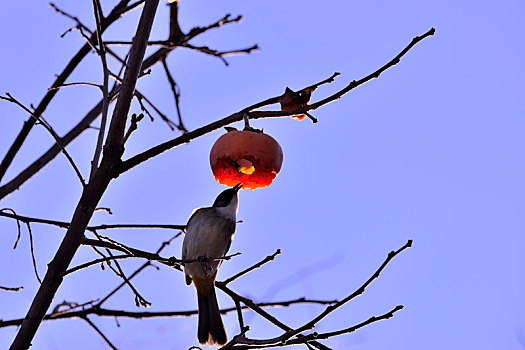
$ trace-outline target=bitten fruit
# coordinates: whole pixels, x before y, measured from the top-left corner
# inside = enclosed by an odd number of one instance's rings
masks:
[[[283,157],[282,149],[276,140],[261,131],[255,129],[239,131],[233,128],[227,128],[228,132],[220,137],[213,146],[210,153],[210,163],[215,179],[220,183],[231,187],[239,183],[243,183],[243,189],[254,189],[269,186],[273,181],[281,168]]]

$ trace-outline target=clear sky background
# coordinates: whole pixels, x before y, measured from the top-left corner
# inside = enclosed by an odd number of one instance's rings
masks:
[[[523,274],[525,246],[525,164],[524,159],[525,1],[310,1],[240,1],[182,0],[179,7],[182,31],[214,22],[227,13],[244,15],[244,21],[203,35],[192,43],[219,49],[236,49],[259,44],[262,50],[248,56],[231,57],[227,68],[219,59],[179,48],[169,56],[168,63],[182,91],[182,109],[185,125],[192,130],[264,99],[323,80],[336,71],[343,73],[333,84],[319,88],[311,100],[319,100],[384,65],[415,37],[435,26],[436,35],[424,40],[405,56],[401,63],[338,101],[313,112],[320,123],[283,118],[253,121],[253,127],[262,128],[279,141],[285,154],[282,170],[271,187],[240,193],[239,227],[230,251],[243,253],[222,266],[218,278],[224,279],[281,248],[283,253],[273,262],[232,284],[234,290],[257,301],[277,301],[298,298],[341,299],[358,287],[376,270],[388,253],[414,238],[414,246],[395,259],[365,293],[318,324],[317,332],[343,329],[401,304],[406,306],[390,320],[379,322],[350,335],[329,339],[325,344],[337,349],[525,349],[525,284]],[[138,166],[113,182],[99,205],[113,209],[113,217],[97,211],[91,223],[185,223],[194,207],[209,206],[224,186],[215,183],[209,165],[209,149],[224,130],[219,130]],[[55,77],[84,42],[77,31],[59,38],[74,22],[57,14],[43,1],[31,2],[4,1],[0,15],[0,92],[9,92],[26,104],[39,102]],[[62,155],[0,204],[15,209],[19,214],[69,221],[82,188]],[[16,237],[16,222],[0,218],[0,286],[25,286],[19,293],[0,291],[0,319],[23,318],[38,287],[32,268],[28,236],[24,231],[17,251],[11,249]],[[93,319],[119,348],[186,349],[196,344],[196,318],[141,320],[119,319],[120,329],[113,319]],[[181,273],[164,267],[158,271],[150,269],[135,280],[135,285],[152,304],[151,310],[186,310],[196,308],[195,291],[185,286]],[[33,343],[35,349],[105,349],[105,342],[80,319],[43,323]],[[91,87],[71,87],[59,92],[44,115],[61,135],[68,131],[100,99],[100,91]],[[67,277],[54,301],[85,302],[102,296],[120,282],[111,272],[94,267]],[[125,158],[178,135],[157,118],[153,124],[145,119],[127,144]],[[175,120],[172,96],[160,66],[155,66],[151,74],[139,80],[139,89]],[[65,231],[36,224],[32,225],[38,269],[42,277]],[[174,233],[160,230],[117,230],[103,233],[130,246],[153,251]],[[6,176],[8,181],[54,142],[44,129],[36,126]],[[0,101],[0,156],[4,154],[28,116],[14,105]],[[67,148],[87,178],[97,132],[90,129]],[[325,308],[311,305],[269,310],[291,326],[299,326]],[[99,58],[91,53],[67,81],[102,82]],[[91,1],[58,0],[56,4],[93,28]],[[281,331],[250,312],[245,313],[250,337],[273,337]],[[134,33],[139,10],[103,34],[106,40],[129,39]],[[160,5],[151,38],[157,40],[167,38],[168,7]],[[132,293],[124,289],[106,306],[136,311]],[[6,348],[15,335],[16,328],[0,328],[0,348]],[[235,313],[223,317],[230,338],[239,330]],[[75,265],[96,257],[90,249],[82,246],[74,261]],[[164,254],[180,256],[181,239]],[[220,306],[231,307],[231,299],[218,291]],[[127,261],[125,271],[130,271],[142,261]],[[107,13],[115,1],[103,3]],[[141,112],[134,103],[131,112]]]

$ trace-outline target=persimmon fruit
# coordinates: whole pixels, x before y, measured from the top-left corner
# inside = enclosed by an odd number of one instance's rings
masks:
[[[210,153],[210,163],[215,179],[220,183],[230,187],[239,183],[243,184],[243,189],[254,189],[269,186],[273,181],[281,168],[283,157],[282,149],[275,139],[259,130],[254,129],[241,131],[233,129],[229,129],[227,133],[218,138],[213,146]]]

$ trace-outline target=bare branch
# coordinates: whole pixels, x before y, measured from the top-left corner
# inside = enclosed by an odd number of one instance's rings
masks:
[[[81,318],[86,321],[103,339],[107,344],[110,347],[114,350],[118,350],[104,334],[87,316]]]
[[[48,88],[48,91],[52,90],[56,90],[60,89],[64,87],[73,86],[89,86],[96,87],[102,90],[103,87],[100,85],[92,83],[86,82],[75,82],[73,83],[65,83],[59,86]]]
[[[169,240],[162,243],[155,253],[157,255],[161,253],[163,249],[169,245],[174,240],[182,235],[182,231],[170,238]],[[127,283],[123,282],[104,297],[97,305],[97,307],[99,307],[106,301],[111,297]],[[151,265],[151,261],[147,260],[149,261],[146,262],[140,267],[131,274],[128,278],[128,280],[130,280],[137,275],[147,267]]]
[[[184,230],[187,225],[160,224],[100,224],[102,225],[87,226],[86,229],[90,231],[95,230],[120,229],[161,229]],[[12,209],[8,208],[0,209],[0,216],[11,218],[26,223],[28,222],[33,223],[37,223],[51,225],[63,228],[67,228],[71,225],[68,222],[37,218],[24,216],[16,214]],[[9,210],[13,212],[13,214],[2,212],[5,210]]]
[[[243,49],[232,50],[218,51],[220,50],[211,49],[206,46],[195,46],[187,43],[181,46],[206,54],[219,58],[227,67],[229,64],[225,57],[237,55],[242,54],[249,54],[260,49],[257,44]]]
[[[195,27],[186,35],[180,37],[176,43],[168,48],[162,48],[153,53],[143,62],[142,69],[144,70],[148,69],[156,63],[162,60],[179,45],[190,40],[207,31],[229,23],[234,23],[240,21],[241,16],[230,18],[230,14],[224,17],[207,27]],[[43,155],[25,169],[11,181],[0,187],[0,200],[17,189],[39,171],[55,157],[60,151],[59,145],[54,145]],[[67,145],[84,131],[89,128],[91,124],[101,112],[102,108],[102,100],[93,109],[88,112],[84,118],[61,139],[63,146]],[[11,163],[35,122],[31,117],[24,126],[13,144],[0,164],[0,180]],[[61,86],[74,69],[91,49],[89,45],[85,44],[64,70],[52,86]],[[107,29],[112,22],[119,18],[122,14],[135,8],[145,1],[141,0],[133,4],[126,7],[127,1],[121,1],[103,21],[103,29]],[[44,111],[56,92],[55,89],[53,94],[48,93],[36,109],[35,114],[39,115]],[[170,34],[172,30],[173,23],[177,24],[177,3],[170,3]],[[110,93],[110,101],[116,97],[120,89],[120,85],[116,85]],[[108,53],[113,53],[109,49]]]
[[[179,145],[187,143],[196,138],[235,122],[241,121],[244,113],[248,113],[250,119],[255,119],[275,117],[280,117],[304,114],[309,111],[320,107],[334,101],[355,88],[374,78],[376,78],[384,71],[398,63],[403,55],[405,55],[412,47],[425,38],[434,34],[435,30],[433,28],[426,33],[420,36],[415,37],[408,46],[403,49],[396,57],[379,69],[367,76],[357,81],[353,81],[346,87],[334,94],[318,102],[291,110],[279,111],[250,111],[253,109],[269,104],[269,102],[278,101],[278,97],[271,98],[253,105],[222,119],[218,120],[168,141],[153,147],[122,162],[114,175],[117,176],[142,163],[145,161]]]
[[[47,314],[43,320],[49,320],[68,319],[82,317],[89,315],[96,315],[102,317],[123,317],[137,319],[157,318],[180,317],[189,317],[198,315],[198,310],[180,311],[130,311],[101,308],[100,304],[95,304],[93,300],[89,302],[75,306],[61,312],[55,307],[53,313]],[[315,304],[324,305],[332,303],[334,301],[314,300],[302,298],[292,300],[275,302],[259,303],[257,305],[262,308],[286,307],[294,305],[305,304]],[[20,319],[4,320],[0,320],[0,328],[15,326],[19,326],[24,319]],[[237,311],[237,307],[221,308],[221,314],[227,314]],[[240,307],[245,310],[249,308],[245,306]],[[90,304],[94,304],[90,307],[84,307]]]
[[[277,248],[276,252],[271,255],[268,256],[259,262],[246,269],[231,277],[222,282],[215,282],[217,283],[225,285],[242,276],[260,267],[266,263],[274,260],[274,259],[277,255],[281,254],[281,250]]]
[[[14,244],[13,249],[16,249],[19,241],[21,237],[21,228],[20,221],[17,217],[16,219],[17,214],[16,213],[13,209],[9,208],[4,208],[0,210],[0,215],[4,214],[4,210],[5,212],[7,210],[12,212],[12,214],[16,221],[17,225],[17,232],[18,230],[17,238]]]
[[[1,291],[2,290],[9,291],[15,291],[15,292],[23,289],[23,286],[17,287],[10,287],[0,286]]]
[[[109,77],[109,71],[107,66],[105,45],[102,39],[102,35],[101,18],[103,17],[102,10],[99,0],[92,0],[97,29],[96,32],[96,36],[99,48],[98,53],[101,60],[103,72],[103,79],[102,92],[103,96],[102,101],[102,114],[98,138],[94,155],[91,165],[90,181],[92,181],[97,170],[102,149],[103,144],[108,113],[109,101],[108,83]]]
[[[178,119],[179,123],[175,127],[184,132],[184,133],[188,131],[185,127],[183,123],[181,114],[180,105],[180,88],[179,88],[169,70],[167,63],[165,59],[163,59],[162,62],[163,67],[165,72],[172,91],[174,97],[176,110],[177,111]]]
[[[0,96],[0,100],[1,99],[17,104],[19,106],[33,117],[37,121],[49,132],[54,139],[56,143],[64,154],[73,168],[82,185],[84,186],[86,185],[81,173],[71,157],[62,144],[60,138],[49,124],[39,115],[34,114],[33,112],[10,94],[6,93],[8,97]]]
[[[38,273],[36,261],[34,253],[33,237],[32,234],[30,223],[27,222],[26,225],[28,232],[30,244],[30,249],[33,265],[35,274],[37,279],[39,283],[42,283],[42,281]]]
[[[76,208],[70,225],[60,246],[53,259],[49,264],[47,272],[26,316],[11,346],[14,349],[23,349],[28,348],[50,305],[63,279],[63,274],[67,269],[82,242],[86,228],[100,199],[110,183],[112,170],[116,164],[120,162],[123,152],[122,139],[124,135],[124,130],[137,79],[142,67],[143,60],[153,21],[158,5],[159,0],[150,0],[145,3],[134,38],[134,43],[131,48],[128,64],[124,75],[124,79],[109,128],[104,154],[99,169],[96,173],[94,179],[84,189]]]
[[[412,246],[412,240],[408,240],[407,243],[396,251],[391,251],[383,263],[369,279],[359,288],[354,292],[349,295],[337,303],[333,305],[327,307],[326,310],[313,319],[302,326],[292,331],[289,331],[283,334],[283,339],[286,340],[306,330],[314,328],[317,323],[329,314],[335,310],[361,294],[364,293],[365,289],[376,279],[378,278],[380,274],[392,259],[406,249]]]
[[[313,345],[313,341],[318,340],[327,339],[334,336],[351,333],[372,323],[390,318],[399,310],[403,309],[403,305],[399,305],[386,313],[378,316],[373,316],[366,320],[356,325],[340,330],[331,332],[321,333],[314,332],[307,335],[286,341],[282,341],[278,338],[272,339],[250,339],[243,337],[237,339],[237,343],[243,343],[240,345],[220,348],[225,350],[230,349],[242,350],[249,349],[257,349],[281,347],[304,344],[308,345]]]
[[[37,121],[33,118],[29,118],[24,124],[22,128],[0,164],[0,180],[2,179],[35,123]],[[86,43],[71,59],[62,72],[57,77],[52,87],[63,85],[66,80],[78,65],[90,51],[90,46]],[[130,11],[143,1],[139,1],[135,6],[132,5],[128,6],[129,0],[121,0],[113,9],[108,16],[103,19],[102,24],[102,31],[106,30],[110,25],[127,12]],[[34,114],[39,116],[43,114],[49,104],[57,92],[57,90],[49,90],[36,108]]]
[[[126,276],[123,270],[117,260],[115,260],[115,265],[118,271],[114,270],[117,276],[123,279],[124,281],[130,288],[135,295],[135,300],[137,307],[140,306],[148,307],[152,304],[144,298],[133,285],[130,281]],[[91,232],[96,236],[99,241],[103,241],[103,239],[108,239],[107,237],[103,237],[98,234],[95,229]],[[110,257],[114,256],[110,250],[106,247],[106,251]],[[95,246],[92,246],[93,249],[102,256],[104,257],[104,255],[98,252]],[[108,264],[109,266],[109,261]]]

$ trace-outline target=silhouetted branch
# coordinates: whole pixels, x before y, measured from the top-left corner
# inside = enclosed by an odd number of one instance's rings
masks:
[[[187,227],[185,225],[163,224],[103,224],[99,225],[87,226],[86,230],[90,231],[95,230],[122,229],[147,229],[151,228],[156,229],[162,229],[183,230]],[[0,209],[0,216],[11,218],[25,223],[37,223],[51,225],[56,226],[62,228],[68,228],[71,224],[67,222],[45,219],[31,217],[19,215],[15,213],[12,209],[8,208]],[[12,214],[3,212],[4,210],[8,210],[12,211]]]
[[[134,43],[131,48],[128,63],[124,75],[123,83],[113,112],[102,159],[92,181],[83,189],[81,197],[77,205],[70,225],[58,250],[49,265],[45,277],[11,346],[14,349],[24,349],[28,348],[48,309],[63,279],[63,274],[67,269],[82,242],[86,228],[100,199],[106,190],[111,180],[111,172],[115,165],[120,162],[124,150],[122,142],[128,113],[138,77],[141,70],[147,43],[159,0],[150,0],[145,3],[134,38]]]
[[[377,78],[384,71],[398,63],[403,55],[405,55],[412,47],[425,38],[434,34],[435,30],[433,28],[426,33],[420,36],[415,37],[408,46],[403,49],[396,57],[379,69],[367,76],[357,81],[353,81],[346,87],[334,94],[318,102],[300,107],[291,110],[277,111],[252,111],[253,109],[277,102],[280,96],[268,99],[255,104],[229,116],[216,121],[146,150],[122,162],[113,176],[118,176],[143,162],[179,145],[187,143],[196,138],[235,122],[243,120],[243,114],[247,113],[250,119],[268,118],[290,116],[304,114],[309,111],[320,107],[336,100],[353,89],[374,78]],[[324,82],[312,85],[313,86],[319,85]],[[327,80],[332,79],[336,74]]]
[[[0,215],[4,214],[4,211],[11,211],[14,219],[16,220],[17,226],[17,238],[14,244],[13,249],[16,249],[19,241],[21,237],[21,228],[20,221],[17,217],[17,215],[15,211],[13,209],[9,208],[2,208],[4,209],[0,209]]]
[[[156,63],[164,59],[178,46],[212,29],[221,27],[226,24],[239,22],[242,17],[230,18],[229,14],[219,20],[205,27],[195,27],[190,30],[188,34],[178,37],[176,42],[168,48],[162,48],[156,51],[143,61],[142,70],[147,70]],[[54,145],[43,155],[31,164],[13,179],[4,185],[0,187],[0,199],[1,199],[16,190],[52,160],[53,160],[60,151],[59,145]],[[86,130],[102,111],[102,100],[96,106],[87,113],[85,117],[62,138],[61,141],[64,147]],[[27,136],[33,125],[34,121],[31,117],[26,123],[0,165],[0,181]],[[61,86],[74,69],[91,49],[87,42],[70,62],[63,72],[51,87]],[[104,30],[110,25],[109,20],[113,21],[123,14],[135,8],[145,0],[138,1],[132,5],[126,6],[129,1],[121,1],[103,21],[102,26]],[[170,33],[177,32],[178,24],[177,19],[178,7],[176,2],[170,3]],[[35,114],[43,113],[49,103],[54,96],[57,90],[50,90],[36,109]],[[120,85],[115,85],[109,94],[110,103],[115,98],[120,90]],[[109,49],[108,53],[113,53]]]
[[[265,348],[279,346],[284,346],[311,343],[310,344],[315,346],[311,341],[328,338],[333,336],[352,332],[371,323],[384,319],[392,317],[394,313],[402,309],[402,305],[397,306],[393,309],[385,314],[378,316],[371,317],[366,321],[354,326],[333,332],[322,333],[322,336],[316,332],[306,335],[301,333],[315,328],[316,324],[332,312],[364,292],[367,287],[376,279],[392,259],[406,249],[412,246],[412,240],[409,240],[406,244],[397,250],[390,252],[385,260],[375,272],[363,285],[343,299],[335,303],[330,305],[319,315],[303,325],[294,329],[288,329],[281,335],[273,338],[265,339],[252,339],[241,337],[237,339],[237,343],[243,345],[236,345],[232,344],[227,347],[226,346],[222,349],[239,349]],[[253,302],[237,294],[230,290],[223,284],[216,284],[218,288],[226,292],[232,299],[241,301],[248,306],[254,311],[262,315],[258,310],[252,308]],[[272,316],[271,318],[265,317],[280,328],[285,329],[280,321],[274,322],[277,320]],[[291,338],[298,337],[295,339]]]
[[[33,265],[35,274],[37,279],[39,283],[42,283],[42,280],[41,280],[39,275],[38,272],[36,261],[34,253],[34,249],[32,232],[31,228],[30,223],[27,222],[26,225],[29,237],[30,245],[30,249],[32,260]]]
[[[96,22],[96,37],[98,45],[98,53],[100,57],[102,66],[103,73],[102,96],[103,94],[102,103],[102,110],[100,127],[93,159],[91,163],[90,180],[91,182],[98,167],[99,161],[102,149],[107,121],[109,102],[109,94],[108,90],[109,78],[109,71],[107,66],[105,45],[102,39],[102,35],[101,18],[103,17],[102,10],[99,0],[92,0],[93,5],[94,15]]]
[[[88,323],[104,340],[107,344],[110,347],[114,350],[118,350],[104,334],[87,316],[81,318]]]
[[[1,291],[2,290],[9,291],[15,291],[15,292],[23,289],[23,287],[22,286],[18,287],[10,287],[0,286]]]
[[[211,49],[206,46],[195,46],[187,43],[183,45],[183,47],[200,52],[206,54],[219,58],[227,67],[229,64],[225,57],[241,54],[249,54],[259,49],[258,45],[254,45],[243,49],[232,50],[218,51],[220,50]]]
[[[107,248],[116,250],[127,253],[122,255],[112,256],[98,259],[79,265],[68,270],[61,275],[64,276],[82,269],[101,263],[116,260],[131,258],[142,258],[159,262],[165,265],[181,270],[180,266],[187,263],[202,262],[200,263],[222,260],[229,260],[232,258],[241,254],[239,252],[229,255],[218,257],[210,257],[195,259],[178,259],[174,257],[166,258],[153,253],[148,252],[126,246],[120,243],[118,244],[112,242],[102,241],[84,238],[82,242],[83,245],[95,246]]]
[[[73,168],[82,185],[84,186],[86,185],[81,173],[72,158],[61,143],[61,140],[49,123],[44,120],[42,116],[34,114],[33,112],[10,94],[6,93],[8,97],[0,96],[0,99],[2,99],[16,104],[28,113],[46,129],[51,135],[54,139],[56,143],[60,148]]]
[[[135,302],[137,307],[140,306],[148,307],[152,304],[144,298],[126,276],[123,270],[117,260],[114,261],[116,269],[116,271],[110,264],[108,261],[108,265],[112,269],[117,276],[123,279],[126,284],[128,285],[135,296]],[[103,241],[104,239],[108,239],[107,237],[103,237],[98,234],[95,229],[91,232],[96,236],[99,241]],[[94,246],[91,247],[104,258],[106,256],[97,250],[99,249]],[[110,257],[114,256],[108,247],[106,251]]]
[[[312,345],[314,341],[325,339],[344,334],[349,334],[372,323],[390,318],[399,310],[403,309],[403,305],[399,305],[386,313],[378,316],[373,316],[366,320],[356,325],[340,330],[331,332],[321,333],[314,332],[304,336],[284,341],[278,338],[270,339],[251,339],[244,337],[237,338],[236,343],[241,345],[233,345],[221,347],[222,350],[233,349],[238,350],[259,349],[290,346],[295,345],[308,344]]]
[[[225,285],[242,276],[260,267],[266,263],[274,260],[274,259],[277,255],[281,254],[281,250],[277,248],[276,252],[271,255],[268,256],[259,262],[244,270],[229,278],[222,282],[218,282],[216,283],[221,283]]]
[[[36,121],[34,118],[29,118],[24,124],[21,130],[11,146],[2,160],[0,164],[0,180],[2,179],[25,140]],[[90,46],[86,43],[71,59],[62,72],[57,77],[52,87],[63,85],[66,80],[78,65],[90,51]],[[121,0],[113,9],[102,21],[102,31],[105,31],[110,25],[127,12],[135,8],[141,1],[132,5],[128,6],[129,0]],[[57,92],[57,90],[49,90],[34,111],[34,115],[41,116]]]
[[[180,311],[130,311],[110,309],[100,307],[97,303],[90,307],[84,307],[77,305],[75,309],[64,311],[56,311],[45,316],[44,320],[49,321],[49,320],[68,319],[84,317],[90,315],[94,315],[102,317],[123,317],[137,319],[157,318],[180,317],[188,317],[198,315],[198,310]],[[300,298],[298,299],[275,302],[257,303],[258,306],[262,308],[287,307],[295,305],[304,304],[326,305],[335,302],[330,301]],[[24,319],[20,319],[4,320],[0,320],[0,328],[15,326],[19,326]],[[227,314],[237,311],[237,307],[221,308],[221,314]],[[243,311],[250,308],[242,306]],[[93,302],[89,302],[82,305],[93,304]],[[75,310],[79,308],[81,310]]]
[[[179,99],[180,99],[180,88],[179,88],[170,72],[165,59],[163,59],[162,62],[163,67],[165,72],[172,91],[172,93],[174,97],[176,110],[177,112],[179,122],[177,128],[185,133],[186,132],[188,131],[185,127],[182,121],[182,117],[181,115]]]
[[[328,306],[325,311],[324,311],[316,317],[302,326],[292,331],[289,331],[282,335],[285,340],[290,338],[306,330],[314,328],[317,323],[329,314],[335,310],[361,294],[364,293],[365,289],[376,279],[378,278],[380,274],[392,259],[404,250],[412,246],[413,241],[408,239],[407,243],[396,251],[391,251],[383,263],[369,279],[359,288],[354,292],[349,295],[337,303],[333,305]]]

